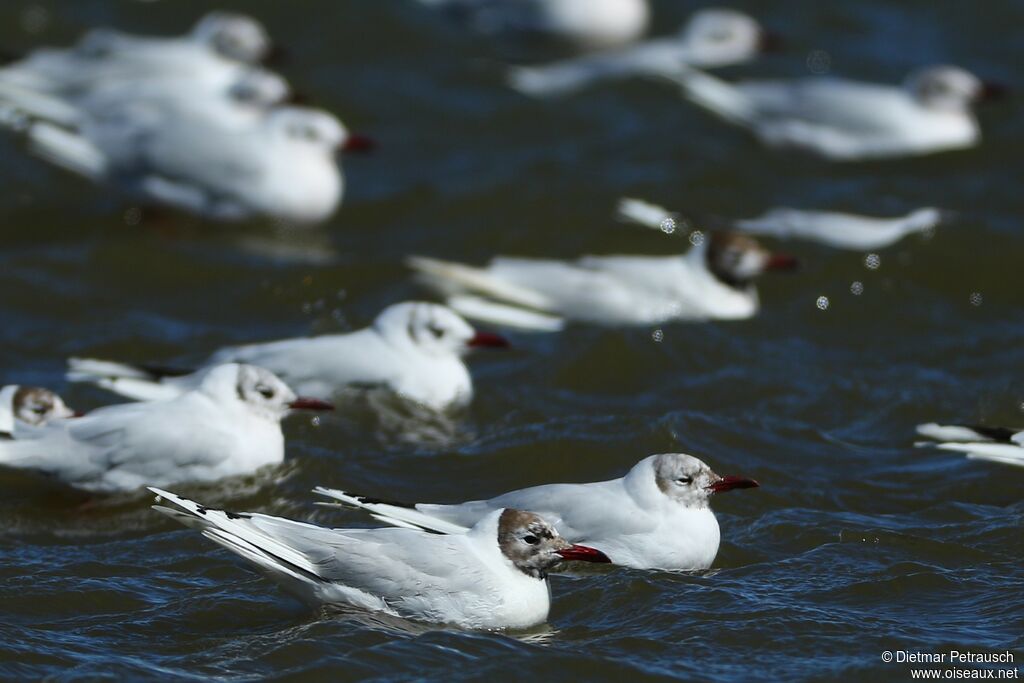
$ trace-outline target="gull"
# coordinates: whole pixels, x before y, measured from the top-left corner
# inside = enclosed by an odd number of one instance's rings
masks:
[[[279,421],[291,410],[303,409],[324,410],[332,407],[319,399],[299,398],[272,372],[248,365],[226,364],[210,370],[195,389],[171,400],[108,406],[73,420],[55,420],[33,429],[23,439],[17,432],[12,440],[0,441],[0,466],[37,472],[83,490],[102,493],[133,490],[148,484],[165,485],[189,481],[207,481],[250,473],[261,467],[284,461],[284,439]]]
[[[108,29],[96,29],[85,35],[75,46],[68,48],[39,48],[23,58],[0,69],[0,82],[46,93],[68,96],[120,79],[141,80],[188,77],[199,79],[237,70],[258,63],[269,52],[270,42],[264,30],[256,21],[248,17],[217,12],[206,16],[184,37],[166,38],[133,36]]]
[[[741,12],[720,8],[708,8],[696,12],[675,36],[653,39],[616,49],[576,57],[544,65],[513,67],[509,70],[509,84],[515,89],[530,96],[550,96],[570,93],[602,80],[619,79],[642,75],[673,73],[685,64],[706,68],[720,67],[749,61],[770,44],[770,37],[753,18]]]
[[[769,146],[799,148],[836,161],[912,156],[972,147],[980,140],[980,130],[971,108],[976,99],[998,95],[1002,88],[984,83],[966,70],[953,66],[934,66],[911,73],[901,87],[826,77],[728,83],[691,67],[664,75],[681,85],[686,97],[727,121],[752,131],[756,137]]]
[[[769,210],[758,217],[731,221],[731,227],[743,233],[785,239],[793,238],[816,242],[837,248],[863,251],[886,248],[913,233],[928,233],[951,214],[933,207],[923,207],[898,217],[885,218],[837,212],[804,210],[782,207]],[[650,228],[664,230],[667,225],[672,226],[681,219],[679,215],[652,203],[632,198],[624,198],[619,201],[618,214],[622,218]]]
[[[968,458],[977,459],[1024,467],[1024,431],[1010,428],[978,425],[942,425],[935,423],[919,424],[916,429],[918,434],[937,441],[934,446],[941,449],[966,453]],[[920,442],[921,446],[930,444]]]
[[[368,512],[377,519],[398,526],[417,528],[447,534],[460,534],[503,507],[524,507],[534,510],[568,540],[593,546],[607,555],[612,563],[639,569],[698,570],[710,568],[716,556],[720,541],[720,528],[708,500],[713,495],[731,490],[760,486],[755,480],[734,476],[720,477],[698,458],[680,453],[667,453],[645,457],[623,477],[603,482],[579,484],[551,484],[518,490],[489,499],[456,504],[394,503],[318,486],[314,492]]]
[[[475,348],[508,346],[506,340],[494,334],[476,331],[456,313],[441,305],[419,302],[405,302],[387,307],[377,317],[371,326],[348,333],[288,339],[280,341],[224,348],[214,353],[195,371],[176,371],[148,366],[135,366],[91,359],[71,359],[68,378],[74,381],[88,381],[138,401],[173,397],[194,387],[209,367],[232,361],[251,363],[270,369],[301,393],[316,395],[336,395],[349,386],[384,386],[405,399],[436,410],[462,406],[471,400],[473,392],[471,377],[461,356]]]
[[[607,562],[608,558],[597,550],[564,541],[552,527],[535,514],[513,509],[497,510],[481,518],[466,534],[440,535],[407,529],[332,529],[258,513],[234,513],[209,508],[158,488],[149,489],[173,507],[157,504],[153,508],[190,527],[248,561],[291,594],[314,606],[345,604],[414,620],[480,630],[528,628],[546,621],[551,603],[547,573],[564,560]]]
[[[43,388],[17,385],[0,386],[0,438],[13,438],[21,434],[25,428],[39,427],[53,420],[75,417],[76,413],[64,403],[61,397],[51,390]]]
[[[690,238],[694,245],[686,254],[669,256],[584,256],[573,261],[519,258],[498,256],[482,268],[418,256],[410,257],[407,262],[419,275],[421,280],[447,297],[447,304],[468,317],[539,331],[559,331],[568,320],[609,325],[645,325],[678,320],[741,319],[755,316],[760,304],[753,280],[766,271],[794,269],[797,263],[792,256],[770,253],[750,237],[729,233],[695,234]]]
[[[139,201],[168,206],[214,220],[241,220],[264,217],[295,225],[321,222],[331,216],[342,198],[343,179],[335,156],[340,150],[365,147],[363,137],[350,136],[344,126],[330,113],[301,107],[279,107],[268,110],[248,108],[224,98],[184,98],[163,91],[141,89],[135,96],[121,97],[117,89],[104,89],[81,105],[58,102],[65,110],[29,124],[26,133],[31,151],[39,157],[100,184],[106,184]],[[38,113],[41,109],[34,100],[29,106]]]
[[[584,49],[600,49],[624,44],[636,39],[646,30],[650,17],[649,0],[418,0],[421,5],[444,11],[460,19],[477,33],[490,36],[531,38],[536,37],[548,38],[568,43]]]

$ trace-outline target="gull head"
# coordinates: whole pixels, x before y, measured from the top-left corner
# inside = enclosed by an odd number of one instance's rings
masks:
[[[680,453],[668,453],[655,456],[652,462],[656,485],[660,491],[674,501],[686,507],[699,509],[707,507],[710,495],[741,488],[752,488],[760,486],[755,480],[736,476],[719,476],[704,462],[693,456]]]
[[[563,539],[551,525],[535,513],[506,508],[499,514],[497,539],[500,551],[516,568],[529,576],[541,579],[545,578],[549,570],[564,560],[571,560],[604,563],[610,562],[609,558],[600,551],[586,546],[574,545]]]
[[[379,314],[373,326],[380,335],[392,343],[402,346],[415,348],[420,352],[433,357],[459,356],[474,348],[481,347],[504,347],[509,345],[505,339],[497,335],[485,332],[478,332],[459,315],[446,306],[423,302],[405,302],[390,306]]]
[[[229,60],[252,64],[259,63],[271,52],[272,46],[270,39],[265,29],[258,21],[245,15],[226,12],[213,12],[204,16],[190,32],[193,40],[206,45],[221,56]]]
[[[292,144],[316,150],[331,155],[344,147],[349,136],[343,124],[330,113],[320,110],[301,107],[287,106],[276,108],[270,112],[267,119],[271,134]]]
[[[741,288],[748,286],[752,280],[767,271],[780,271],[795,270],[798,265],[797,259],[787,254],[774,253],[766,249],[751,237],[735,233],[716,232],[707,240],[706,263],[708,270],[720,281],[730,286]]]
[[[937,111],[960,112],[967,111],[974,102],[983,99],[1000,97],[1005,89],[1000,86],[985,82],[969,72],[959,67],[942,65],[930,67],[913,72],[907,78],[904,86],[923,107]]]
[[[66,405],[59,395],[45,388],[20,386],[15,392],[12,398],[12,411],[16,419],[26,424],[36,426],[44,424],[50,420],[74,417],[76,413]]]
[[[228,92],[229,96],[237,102],[258,107],[270,107],[284,102],[291,94],[290,87],[284,78],[273,72],[257,67],[244,69],[230,86]]]
[[[289,411],[302,409],[315,410],[330,410],[334,407],[325,401],[304,397],[297,397],[287,384],[269,370],[254,365],[229,363],[214,368],[208,371],[201,384],[201,389],[216,398],[223,401],[234,400],[240,402],[245,408],[262,417],[278,421],[284,417]]]
[[[700,10],[692,16],[682,29],[681,36],[693,64],[705,67],[716,67],[739,63],[751,60],[765,47],[767,34],[753,18],[739,11],[718,8]]]

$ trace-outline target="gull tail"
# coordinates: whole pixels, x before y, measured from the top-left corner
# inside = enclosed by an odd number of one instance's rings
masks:
[[[1019,443],[1024,439],[1024,431],[1011,429],[1003,427],[995,427],[979,425],[942,425],[935,423],[927,423],[916,426],[917,434],[939,441],[966,442],[993,442],[1006,444]]]
[[[322,505],[342,505],[360,509],[366,511],[375,519],[394,526],[415,529],[444,534],[459,534],[468,531],[467,527],[446,521],[419,511],[415,505],[393,502],[367,497],[349,494],[343,491],[321,487],[315,487],[313,493],[338,501],[338,503],[318,503]]]
[[[930,230],[951,217],[953,213],[932,207],[925,207],[913,211],[903,218],[903,226],[907,232],[922,232]]]
[[[31,151],[37,156],[65,169],[94,181],[100,180],[106,172],[107,167],[106,160],[102,152],[86,139],[78,134],[59,126],[44,122],[30,124],[27,134]]]
[[[316,561],[305,552],[284,541],[281,536],[289,531],[300,537],[320,529],[311,525],[259,514],[241,513],[210,509],[195,502],[157,488],[149,487],[158,497],[153,509],[191,528],[198,530],[206,537],[252,563],[263,573],[300,598],[312,600],[320,587],[331,582],[322,576]],[[162,502],[170,503],[173,507],[161,505]]]
[[[686,67],[674,72],[665,72],[660,75],[682,86],[683,93],[690,101],[709,110],[726,120],[739,125],[751,126],[755,119],[755,112],[748,98],[740,91],[728,83],[691,67]]]
[[[143,365],[133,365],[95,359],[79,358],[69,358],[66,376],[68,381],[90,383],[112,392],[135,400],[144,401],[167,400],[178,396],[182,393],[181,388],[161,382],[163,379],[189,373],[180,370]]]
[[[469,318],[494,324],[538,331],[550,331],[562,329],[565,321],[560,317],[549,313],[550,303],[546,297],[539,293],[494,276],[485,269],[421,256],[412,256],[407,259],[407,263],[424,283],[442,293],[447,299],[447,305]]]
[[[620,198],[617,208],[617,215],[619,219],[628,222],[632,222],[642,226],[654,229],[664,230],[670,220],[673,226],[679,219],[679,215],[671,212],[661,206],[638,199],[632,198]]]
[[[1024,447],[1015,444],[995,443],[942,443],[935,446],[941,449],[966,453],[968,458],[988,461],[1017,466],[1024,467]]]

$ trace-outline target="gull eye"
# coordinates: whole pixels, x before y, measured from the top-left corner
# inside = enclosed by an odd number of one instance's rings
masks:
[[[683,476],[676,479],[676,482],[682,485],[688,485],[693,482],[693,478],[689,476]]]
[[[721,31],[716,31],[709,34],[709,38],[714,42],[724,42],[730,39],[731,34],[727,31],[719,30]]]
[[[530,534],[523,537],[523,541],[530,545],[535,545],[539,543],[539,539],[536,535]]]
[[[41,405],[37,405],[31,409],[33,413],[39,415],[43,415],[47,411],[47,407]]]
[[[260,395],[266,399],[270,399],[274,397],[275,393],[274,389],[265,385],[257,385],[256,390]]]
[[[435,338],[439,339],[444,336],[445,330],[435,324],[431,324],[426,327]]]

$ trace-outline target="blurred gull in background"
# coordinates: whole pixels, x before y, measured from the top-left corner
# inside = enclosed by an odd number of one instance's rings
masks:
[[[9,440],[0,440],[0,466],[23,469],[41,473],[78,488],[98,492],[132,490],[148,484],[167,484],[188,481],[208,481],[252,472],[261,467],[284,461],[284,439],[279,421],[292,409],[330,409],[330,404],[315,399],[299,398],[277,377],[265,369],[229,363],[209,371],[195,389],[171,400],[108,406],[72,420],[55,420]]]
[[[546,65],[513,67],[509,70],[509,82],[512,87],[527,95],[544,96],[567,94],[599,81],[637,76],[675,73],[685,64],[709,68],[720,67],[752,60],[760,51],[770,45],[770,37],[755,20],[744,13],[728,9],[712,8],[697,11],[675,36],[653,39],[618,49],[568,59]]]
[[[390,306],[380,313],[371,326],[352,332],[225,348],[215,353],[195,372],[130,365],[90,359],[70,359],[68,378],[73,381],[87,381],[128,397],[140,400],[158,400],[177,396],[199,384],[210,367],[227,362],[245,362],[269,368],[302,394],[336,395],[350,387],[385,386],[403,398],[435,410],[467,405],[473,394],[472,380],[462,357],[474,348],[508,346],[504,339],[495,335],[476,331],[455,312],[434,303],[407,302]]]
[[[24,430],[46,424],[48,421],[73,417],[76,413],[65,404],[61,397],[54,392],[45,388],[14,385],[0,387],[0,439],[20,436]]]
[[[816,242],[837,248],[863,251],[888,247],[910,234],[930,232],[949,214],[936,208],[924,207],[900,217],[882,218],[845,213],[778,208],[772,209],[755,218],[734,220],[730,223],[733,228],[745,233],[787,239],[791,238]],[[654,204],[636,199],[624,198],[619,201],[619,217],[653,229],[664,229],[666,222],[679,220],[679,215]]]
[[[916,445],[923,446],[933,445],[941,449],[966,453],[969,459],[977,459],[1024,467],[1024,430],[977,425],[940,425],[935,422],[917,426],[917,433],[940,443],[923,442]]]
[[[952,66],[935,66],[912,73],[901,87],[825,77],[781,80],[726,82],[692,68],[664,75],[681,85],[686,98],[732,123],[750,130],[764,143],[771,146],[800,148],[836,161],[920,155],[975,146],[980,137],[979,128],[971,108],[975,101],[1000,94],[1001,87],[985,84],[966,70]]]
[[[419,4],[444,11],[464,22],[475,32],[500,37],[547,38],[569,43],[584,49],[596,49],[625,44],[634,40],[645,32],[650,18],[650,10],[647,0],[417,0]]]
[[[720,542],[719,524],[709,505],[710,496],[732,490],[760,486],[755,480],[733,476],[719,476],[698,458],[680,452],[648,456],[634,466],[624,477],[596,483],[542,485],[510,492],[490,499],[457,504],[391,503],[321,487],[313,490],[319,494],[367,511],[376,519],[399,526],[418,528],[441,533],[464,533],[493,511],[506,507],[531,508],[548,521],[569,541],[587,544],[605,553],[613,563],[639,569],[698,570],[710,568],[717,554]]]
[[[485,516],[467,533],[452,536],[407,529],[332,529],[258,513],[236,513],[212,509],[163,490],[149,488],[174,508],[157,504],[154,508],[247,560],[293,595],[313,606],[346,604],[411,619],[472,629],[526,628],[546,621],[551,599],[546,574],[565,560],[608,562],[608,557],[595,549],[566,542],[548,523],[533,513],[506,508]]]
[[[678,320],[737,319],[753,317],[760,307],[754,280],[766,271],[794,269],[797,261],[788,255],[770,253],[750,237],[727,233],[693,234],[693,246],[685,255],[661,256],[584,256],[573,261],[498,257],[482,268],[417,256],[407,260],[423,282],[446,295],[448,304],[466,316],[508,326],[545,331],[561,330],[567,320],[613,325],[643,325]]]
[[[98,183],[110,185],[136,201],[176,208],[212,220],[274,219],[290,227],[321,222],[332,215],[343,197],[344,182],[336,157],[339,150],[362,151],[370,147],[367,138],[350,134],[334,115],[310,108],[277,106],[289,97],[290,87],[281,76],[250,63],[265,57],[270,45],[261,26],[246,17],[216,13],[208,16],[185,38],[138,38],[104,30],[91,32],[76,47],[66,50],[42,50],[0,72],[0,102],[8,127],[26,136],[32,153]]]

